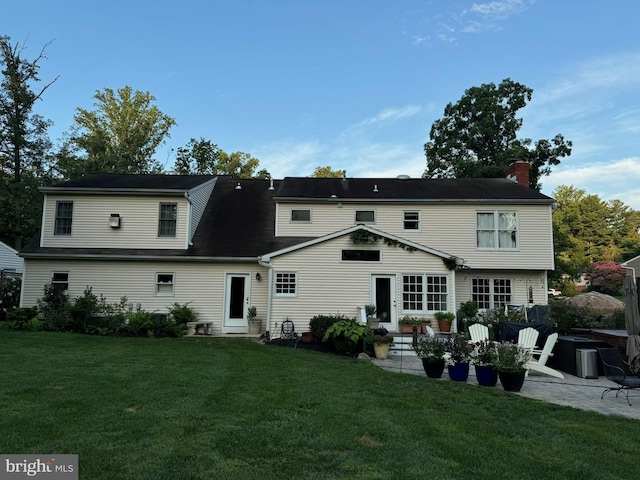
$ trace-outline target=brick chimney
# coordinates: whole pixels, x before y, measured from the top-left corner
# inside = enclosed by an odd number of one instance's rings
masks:
[[[528,188],[530,187],[529,178],[530,164],[525,161],[515,161],[509,165],[506,171],[506,177],[511,180],[515,182]]]

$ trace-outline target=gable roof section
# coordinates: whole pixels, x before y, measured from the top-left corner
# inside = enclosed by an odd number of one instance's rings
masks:
[[[492,178],[432,179],[378,178],[311,178],[287,177],[283,181],[276,197],[276,201],[330,201],[385,202],[429,203],[434,202],[485,202],[498,203],[502,202],[515,203],[555,203],[552,198],[506,179]]]
[[[348,235],[358,230],[364,230],[381,237],[404,244],[417,250],[434,255],[447,260],[454,260],[456,257],[446,253],[402,238],[370,227],[366,225],[359,224],[321,237],[311,239],[261,256],[260,260],[264,262],[269,262],[271,258],[289,253],[321,243],[343,236]]]

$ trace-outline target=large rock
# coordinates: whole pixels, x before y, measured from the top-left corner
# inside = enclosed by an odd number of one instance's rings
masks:
[[[596,292],[585,292],[577,295],[566,300],[566,303],[576,307],[589,309],[595,313],[612,313],[618,310],[624,310],[624,302],[621,301],[609,295]]]

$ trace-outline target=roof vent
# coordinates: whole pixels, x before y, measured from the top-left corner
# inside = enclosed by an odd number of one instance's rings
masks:
[[[372,191],[377,193],[379,191],[378,188],[377,184],[375,184],[373,189],[374,190]]]
[[[408,175],[406,174],[401,174],[397,176],[396,179],[402,180],[406,180],[412,178]]]
[[[274,190],[274,186],[273,179],[274,178],[270,177],[270,185],[268,189],[268,190],[272,191]]]
[[[240,183],[238,181],[237,187],[236,185],[235,190],[242,190],[242,187]]]

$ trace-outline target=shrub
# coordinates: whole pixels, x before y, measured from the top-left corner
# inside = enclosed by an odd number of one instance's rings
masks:
[[[148,332],[153,330],[154,324],[154,313],[142,310],[138,312],[130,313],[128,316],[127,332],[134,336],[144,336],[148,335]]]
[[[21,330],[25,329],[26,325],[32,318],[37,317],[38,313],[37,307],[31,307],[29,308],[17,308],[7,313],[6,318],[9,328],[17,330]]]
[[[18,277],[4,277],[0,282],[0,321],[5,320],[7,313],[12,311],[19,307],[20,295],[22,280]]]
[[[549,321],[557,332],[562,335],[570,333],[571,329],[576,328],[584,328],[589,329],[593,328],[606,329],[625,329],[624,309],[610,314],[595,313],[587,308],[576,307],[563,300],[552,300],[550,303],[550,314]]]
[[[44,324],[44,328],[48,330],[65,330],[70,320],[69,309],[69,299],[67,294],[58,287],[48,283],[44,288],[44,294],[42,298],[37,301],[39,314]]]
[[[188,306],[190,302],[189,302],[182,305],[178,303],[174,303],[171,307],[168,307],[169,315],[174,319],[177,324],[185,324],[191,322],[196,322],[198,318],[197,312]]]
[[[587,269],[587,278],[589,279],[592,289],[604,294],[615,295],[619,295],[622,289],[624,277],[626,273],[624,268],[618,262],[599,261],[594,263]]]
[[[328,328],[322,338],[323,342],[331,341],[336,350],[343,353],[354,352],[363,350],[364,344],[373,342],[373,333],[372,329],[364,325],[358,323],[353,319],[347,319],[338,321]]]
[[[84,292],[83,296],[76,298],[69,309],[70,321],[64,329],[77,332],[86,332],[89,330],[89,326],[92,322],[92,318],[100,313],[100,302],[97,297],[92,291],[92,287],[87,287]]]
[[[310,319],[309,326],[310,330],[313,334],[315,339],[319,342],[323,339],[326,332],[328,328],[339,321],[348,320],[348,317],[341,315],[317,315]]]

